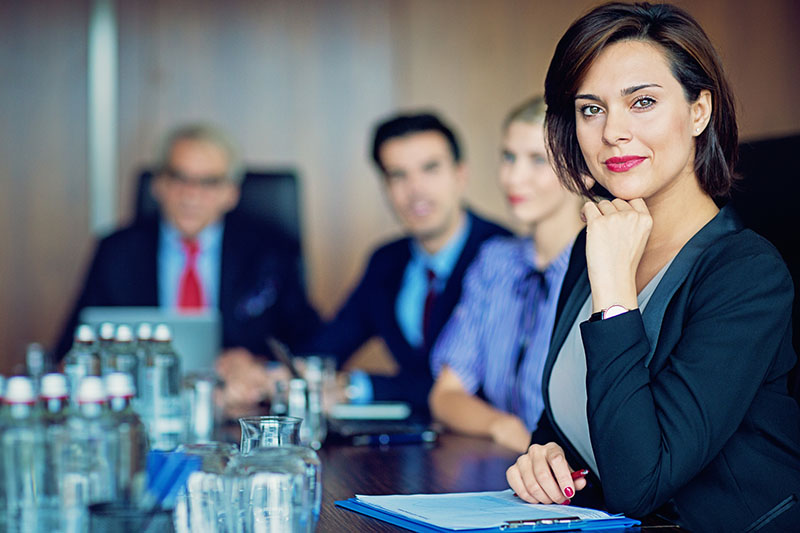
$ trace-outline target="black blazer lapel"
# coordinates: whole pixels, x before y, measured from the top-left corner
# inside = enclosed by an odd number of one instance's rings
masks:
[[[463,279],[467,269],[475,258],[484,240],[480,226],[481,222],[472,213],[467,212],[470,222],[470,231],[463,248],[441,294],[436,298],[432,312],[430,328],[430,339],[437,339],[449,318],[461,295]],[[428,351],[433,346],[427,346]]]
[[[562,286],[558,304],[555,323],[550,345],[542,376],[542,391],[545,408],[544,416],[548,418],[548,424],[539,424],[548,429],[547,438],[550,431],[554,433],[560,445],[566,449],[569,457],[580,457],[576,450],[571,446],[554,421],[549,398],[549,382],[553,367],[559,352],[578,314],[590,292],[590,288],[586,266],[585,250],[586,236],[586,231],[584,228],[578,235],[573,246],[567,271]],[[541,435],[533,434],[533,440],[539,442]]]
[[[676,256],[654,292],[642,315],[642,319],[646,335],[650,343],[649,353],[645,360],[645,366],[649,366],[655,353],[665,312],[675,293],[680,287],[692,269],[698,257],[716,240],[722,236],[743,227],[734,210],[729,207],[724,207],[719,213],[688,241]]]
[[[557,306],[555,323],[543,377],[547,383],[555,359],[581,307],[590,293],[590,288],[586,266],[585,250],[586,240],[586,231],[584,228],[577,236],[573,246],[567,271],[562,286]]]
[[[387,346],[404,346],[404,353],[411,353],[416,349],[409,344],[398,323],[396,313],[396,303],[406,268],[411,258],[411,239],[405,238],[399,243],[388,267],[384,273],[375,293],[372,298],[372,309],[377,312],[376,323],[385,324],[385,328],[378,327],[383,333]],[[403,362],[402,354],[392,352],[399,365]]]
[[[246,262],[246,254],[249,248],[243,244],[241,237],[242,233],[235,228],[235,222],[227,218],[225,224],[223,232],[221,265],[220,270],[220,282],[218,298],[218,306],[222,315],[232,317],[238,296],[237,291],[237,282],[241,280]]]
[[[155,306],[160,305],[158,278],[158,253],[161,235],[159,222],[152,222],[142,226],[141,233],[135,236],[136,242],[131,242],[130,253],[134,254],[127,265],[129,294],[124,303],[116,302],[109,302],[102,305],[131,305],[134,301],[138,305]]]

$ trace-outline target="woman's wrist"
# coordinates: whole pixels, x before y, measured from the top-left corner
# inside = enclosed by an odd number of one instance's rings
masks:
[[[619,284],[614,286],[591,283],[592,305],[592,313],[600,312],[614,305],[620,305],[628,309],[638,308],[638,304],[635,284],[631,282],[630,284]]]
[[[504,412],[497,412],[492,418],[487,426],[489,436],[496,440],[501,437],[502,432],[506,430],[511,422],[515,418],[512,414]]]

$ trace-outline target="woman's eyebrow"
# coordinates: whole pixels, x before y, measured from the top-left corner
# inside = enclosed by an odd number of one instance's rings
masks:
[[[577,100],[581,99],[599,101],[597,102],[602,102],[602,99],[598,96],[591,94],[586,93],[588,94],[579,94],[575,95],[574,99]]]
[[[655,87],[662,88],[662,86],[658,84],[654,83],[646,83],[643,84],[632,86],[622,90],[621,92],[621,96],[628,96],[642,89],[651,87]]]
[[[655,83],[646,83],[632,86],[621,90],[620,92],[621,96],[628,96],[640,90],[646,88],[653,87],[664,88],[660,85]],[[598,96],[588,93],[581,93],[583,94],[578,94],[573,98],[576,100],[580,99],[591,100],[595,101],[602,102],[602,99]]]

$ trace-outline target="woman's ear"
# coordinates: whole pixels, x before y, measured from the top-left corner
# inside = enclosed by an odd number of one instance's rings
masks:
[[[706,128],[710,120],[713,105],[711,92],[705,88],[700,93],[697,99],[691,105],[693,135],[696,136],[700,135]]]

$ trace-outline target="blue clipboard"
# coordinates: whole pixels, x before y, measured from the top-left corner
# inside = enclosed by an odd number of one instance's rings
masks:
[[[622,516],[600,520],[574,520],[567,523],[540,523],[529,525],[509,527],[470,529],[452,529],[435,526],[425,522],[400,516],[361,502],[355,498],[335,502],[336,506],[386,522],[411,531],[423,533],[518,533],[584,530],[582,531],[621,530],[640,525],[640,521]]]

